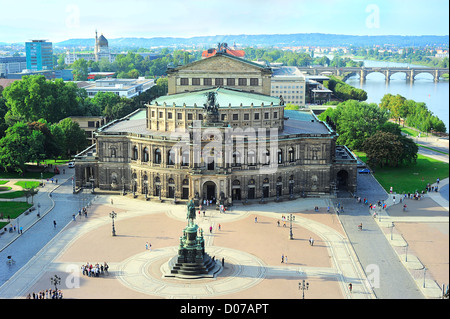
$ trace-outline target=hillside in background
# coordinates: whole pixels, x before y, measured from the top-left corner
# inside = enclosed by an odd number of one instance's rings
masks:
[[[203,46],[208,47],[215,46],[220,42],[225,42],[231,45],[234,43],[239,46],[302,46],[351,46],[362,47],[366,46],[371,47],[375,45],[392,45],[398,47],[449,46],[449,36],[400,36],[396,35],[376,36],[363,36],[345,35],[313,33],[305,34],[300,34],[243,35],[228,35],[202,36],[187,38],[165,37],[141,38],[123,38],[109,39],[106,34],[110,47],[134,47],[138,48],[179,46]],[[94,46],[94,38],[88,39],[70,39],[55,44],[53,45],[61,47],[80,46]]]

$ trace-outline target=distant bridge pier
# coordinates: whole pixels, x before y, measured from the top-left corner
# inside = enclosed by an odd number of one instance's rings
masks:
[[[363,83],[366,81],[367,71],[365,69],[361,69],[360,72],[360,82]]]

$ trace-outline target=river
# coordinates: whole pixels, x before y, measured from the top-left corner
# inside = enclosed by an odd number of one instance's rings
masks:
[[[402,73],[396,73],[391,76],[390,82],[386,84],[384,75],[380,73],[376,72],[367,75],[365,83],[360,83],[359,75],[351,77],[345,82],[355,87],[360,88],[366,91],[368,95],[367,103],[380,103],[381,99],[384,95],[389,93],[393,95],[399,94],[409,99],[419,102],[424,102],[430,111],[445,123],[447,131],[449,133],[449,81],[440,79],[439,83],[435,83],[431,74],[424,73],[416,75],[414,82],[410,84],[406,79],[406,74]],[[423,67],[425,66],[401,63],[364,60],[364,66],[369,67],[402,67],[406,66],[415,67]]]

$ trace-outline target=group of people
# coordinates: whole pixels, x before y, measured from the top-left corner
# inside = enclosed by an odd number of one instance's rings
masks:
[[[108,267],[108,265],[105,261],[103,265],[98,263],[94,265],[94,264],[87,263],[86,265],[81,265],[82,274],[89,277],[99,277],[99,276],[104,274],[108,274],[109,265]]]
[[[62,299],[63,297],[62,291],[61,290],[47,289],[46,290],[42,290],[37,293],[33,292],[34,293],[29,293],[26,298],[29,299]]]

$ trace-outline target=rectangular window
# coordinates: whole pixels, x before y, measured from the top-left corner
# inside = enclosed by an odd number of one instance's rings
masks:
[[[189,85],[189,79],[187,78],[180,78],[180,85]]]
[[[210,78],[204,78],[203,81],[203,85],[207,86],[211,86],[212,84],[212,79]]]
[[[151,112],[151,116],[154,117],[155,117],[155,111],[152,110]]]
[[[238,114],[233,114],[233,120],[238,120]]]
[[[250,81],[250,86],[258,86],[259,80],[258,82],[258,78],[251,78]]]
[[[269,112],[265,112],[264,115],[264,119],[269,119]]]
[[[230,86],[235,86],[235,79],[233,78],[227,78],[227,85]]]
[[[244,113],[244,120],[249,120],[249,114],[248,113]]]
[[[95,122],[93,121],[88,121],[88,127],[95,127]]]
[[[192,113],[188,113],[188,120],[192,120],[193,118],[193,114]]]
[[[177,118],[178,120],[182,120],[182,113],[177,113]]]
[[[200,85],[200,78],[192,78],[192,85]]]
[[[223,86],[224,84],[224,79],[222,78],[216,78],[215,81],[215,86]]]
[[[159,118],[163,118],[163,112],[159,112]]]
[[[168,112],[167,115],[168,119],[172,119],[172,112]]]
[[[260,118],[259,114],[260,115],[259,113],[254,113],[254,118],[255,120],[259,120]]]
[[[238,85],[241,86],[246,86],[247,84],[247,79],[245,78],[239,78],[238,81]]]
[[[274,112],[273,114],[273,118],[276,119],[278,118],[277,114],[278,115],[277,113],[279,112]]]
[[[226,121],[227,117],[226,114],[221,114],[221,119],[222,121]]]

